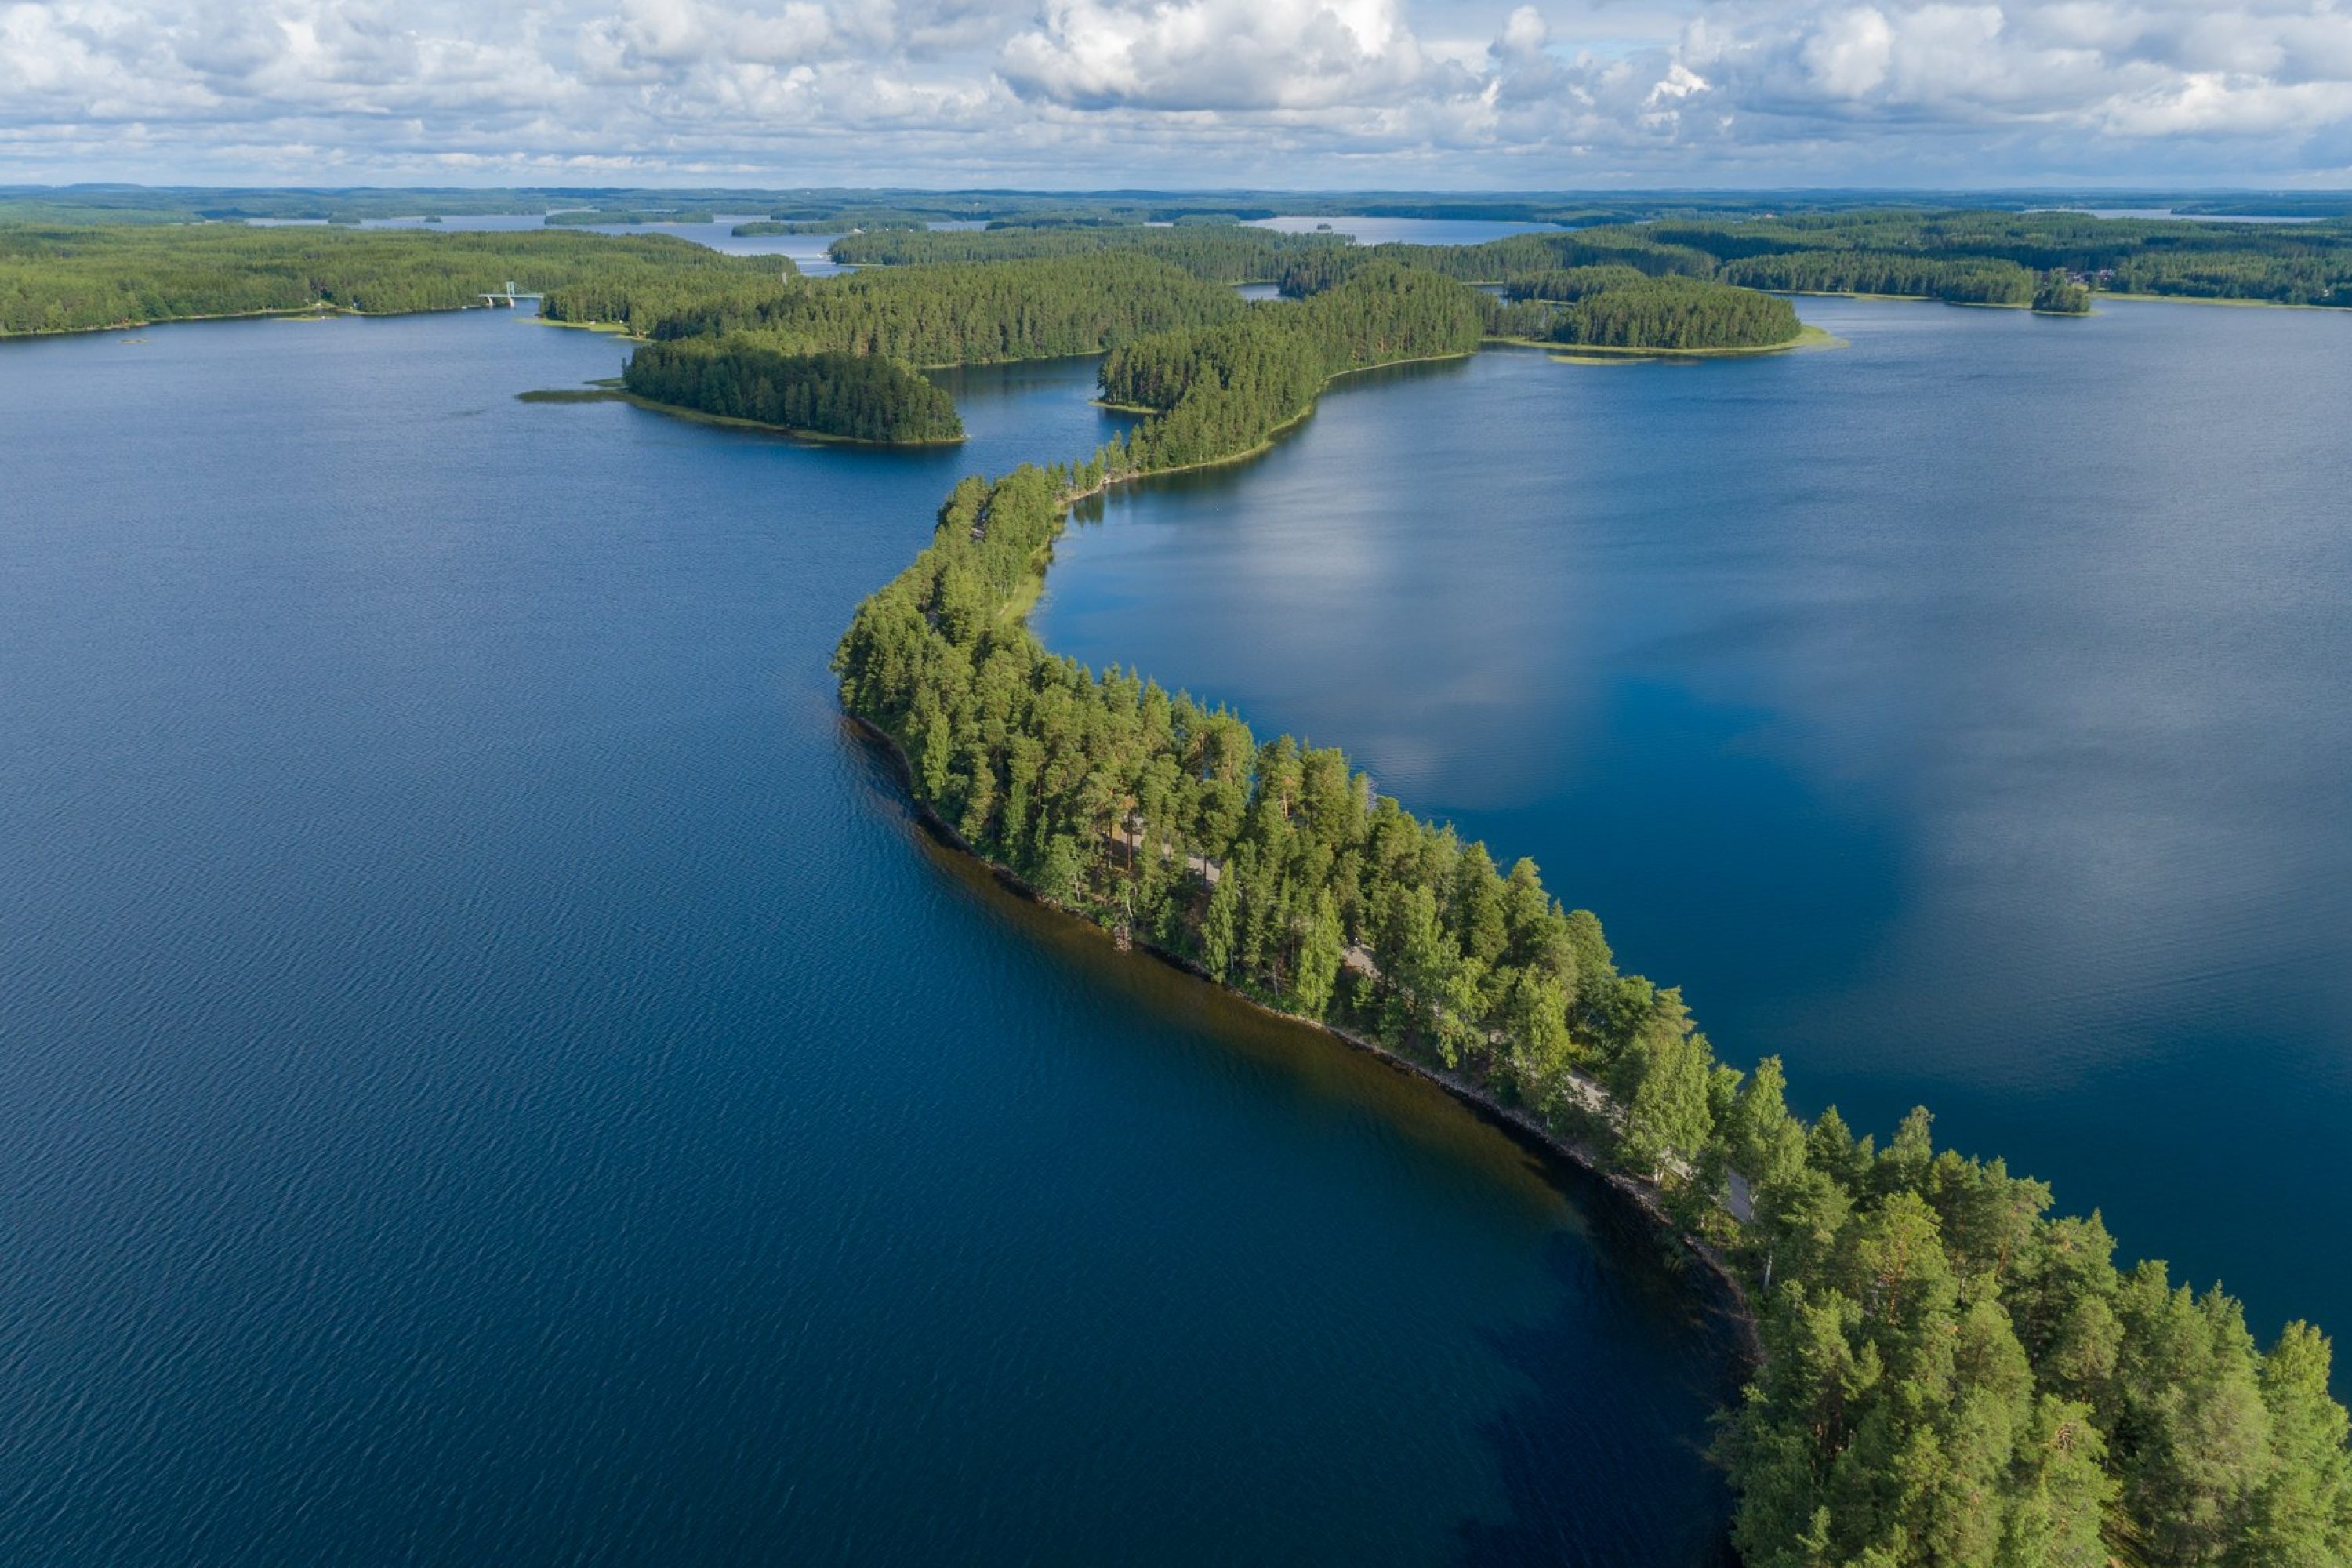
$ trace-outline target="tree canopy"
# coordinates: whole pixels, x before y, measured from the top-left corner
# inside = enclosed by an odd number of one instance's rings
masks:
[[[0,334],[84,331],[184,318],[305,310],[323,306],[370,313],[448,310],[482,303],[482,294],[516,283],[524,289],[600,299],[656,287],[677,289],[688,277],[703,290],[737,288],[756,272],[763,287],[780,272],[779,258],[727,257],[681,238],[545,232],[457,232],[296,226],[254,227],[239,224],[124,225],[78,227],[0,226]]]

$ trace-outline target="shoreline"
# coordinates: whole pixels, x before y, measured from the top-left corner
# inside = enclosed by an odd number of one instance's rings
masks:
[[[1269,428],[1265,438],[1247,449],[1178,466],[1107,474],[1099,483],[1086,489],[1065,492],[1059,499],[1066,512],[1076,502],[1103,495],[1116,485],[1213,468],[1248,460],[1272,449],[1279,437],[1300,425],[1314,414],[1324,393],[1346,377],[1412,364],[1447,363],[1473,359],[1478,349],[1458,353],[1423,355],[1346,369],[1328,375],[1304,408]],[[1149,417],[1166,411],[1109,403],[1095,398],[1091,405]]]
[[[144,330],[154,326],[199,322],[273,320],[331,319],[340,317],[365,318],[372,313],[323,302],[314,305],[242,311],[176,316],[121,321],[97,326],[37,329],[27,331],[0,331],[0,341],[56,338]],[[379,313],[386,316],[442,313],[478,307],[460,306],[441,310]]]
[[[907,450],[961,446],[970,439],[968,435],[908,441],[886,441],[830,434],[715,414],[651,399],[619,387],[595,388],[612,401],[620,401],[646,410],[696,422],[778,435],[814,443],[866,447],[881,450]]]
[[[1696,360],[1717,358],[1750,358],[1794,353],[1824,351],[1851,347],[1850,342],[1820,327],[1805,322],[1799,335],[1784,342],[1762,345],[1687,349],[1567,343],[1553,341],[1498,336],[1483,340],[1487,343],[1544,351],[1556,363],[1616,363],[1654,359]]]
[[[323,300],[309,305],[226,312],[168,316],[94,326],[39,329],[25,331],[0,331],[0,342],[58,338],[143,330],[157,326],[190,323],[272,320],[330,320],[334,319],[386,320],[414,316],[456,314],[468,311],[513,308],[474,303],[425,307],[415,310],[372,311]],[[553,325],[585,325],[589,323],[549,322]]]
[[[1698,1309],[1729,1329],[1741,1382],[1762,1363],[1760,1333],[1752,1300],[1737,1269],[1721,1251],[1673,1221],[1655,1185],[1614,1169],[1590,1145],[1546,1128],[1534,1114],[1437,1065],[1426,1063],[1339,1025],[1282,1010],[1211,977],[1194,963],[1146,939],[1131,938],[1133,952],[1179,972],[1260,1015],[1325,1036],[1431,1086],[1514,1140],[1578,1171],[1639,1216],[1675,1264],[1695,1263],[1707,1283],[1696,1289]],[[855,736],[882,754],[916,823],[936,842],[969,859],[1013,895],[1108,941],[1109,933],[1087,915],[1047,898],[1014,871],[978,851],[955,827],[916,794],[912,762],[897,738],[875,722],[844,708],[840,716]],[[1687,1268],[1676,1268],[1685,1284],[1693,1282]]]

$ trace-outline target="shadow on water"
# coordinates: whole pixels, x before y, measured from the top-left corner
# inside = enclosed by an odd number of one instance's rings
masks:
[[[1594,1520],[1607,1510],[1579,1506],[1616,1484],[1609,1478],[1590,1478],[1583,1461],[1610,1434],[1594,1430],[1596,1415],[1620,1433],[1631,1426],[1681,1426],[1680,1411],[1665,1401],[1646,1408],[1592,1408],[1593,1367],[1572,1350],[1582,1337],[1561,1311],[1547,1321],[1481,1334],[1498,1357],[1526,1378],[1532,1391],[1480,1428],[1506,1499],[1505,1518],[1466,1518],[1457,1526],[1454,1561],[1464,1568],[1599,1568],[1675,1551],[1690,1568],[1739,1568],[1727,1534],[1729,1492],[1696,1441],[1684,1437],[1692,1458],[1687,1478],[1678,1489],[1662,1475],[1637,1541],[1595,1530]],[[1700,1304],[1690,1282],[1660,1260],[1657,1235],[1621,1202],[1589,1208],[1591,1248],[1554,1241],[1545,1264],[1560,1280],[1562,1300],[1607,1296],[1624,1311],[1647,1314],[1660,1331],[1654,1351],[1664,1364],[1643,1370],[1668,1385],[1665,1394],[1721,1406],[1738,1394],[1739,1364],[1732,1327]],[[1645,1255],[1648,1267],[1615,1269],[1617,1258]]]
[[[1144,952],[1121,952],[1098,927],[1032,901],[972,857],[942,841],[917,813],[888,747],[845,720],[842,744],[859,763],[869,798],[945,879],[992,918],[1051,953],[1058,965],[1117,994],[1123,1010],[1171,1027],[1123,1031],[1119,1037],[1138,1050],[1192,1049],[1242,1064],[1257,1081],[1365,1119],[1481,1180],[1495,1195],[1559,1215],[1560,1226],[1543,1246],[1542,1273],[1555,1284],[1550,1309],[1532,1322],[1476,1331],[1479,1342],[1525,1381],[1527,1394],[1478,1427],[1503,1501],[1498,1517],[1468,1516],[1457,1524],[1454,1560],[1469,1568],[1544,1563],[1605,1564],[1657,1560],[1662,1542],[1690,1568],[1738,1568],[1727,1537],[1729,1495],[1704,1454],[1704,1415],[1735,1398],[1746,1374],[1739,1328],[1718,1280],[1680,1250],[1646,1213],[1606,1182],[1509,1122],[1338,1037],[1271,1014]],[[1638,1543],[1622,1532],[1622,1476],[1590,1470],[1591,1455],[1633,1437],[1643,1447],[1684,1450],[1692,1461],[1679,1487],[1654,1473]],[[1634,1364],[1596,1368],[1591,1360],[1595,1310],[1613,1321]],[[1613,1516],[1617,1531],[1595,1531],[1594,1514]]]

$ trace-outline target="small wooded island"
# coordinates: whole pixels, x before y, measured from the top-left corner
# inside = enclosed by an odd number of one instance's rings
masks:
[[[835,656],[844,708],[898,749],[916,799],[944,832],[1048,903],[1105,927],[1271,1009],[1343,1032],[1501,1109],[1622,1183],[1751,1303],[1758,1358],[1716,1447],[1735,1493],[1734,1541],[1753,1568],[2316,1567],[2352,1561],[2352,1460],[2325,1336],[2303,1322],[2258,1345],[2235,1299],[2175,1284],[2161,1262],[2120,1265],[2100,1217],[2054,1214],[2048,1185],[1934,1144],[1924,1109],[1880,1145],[1830,1110],[1809,1123],[1789,1110],[1780,1063],[1725,1064],[1674,990],[1617,971],[1599,919],[1555,900],[1528,859],[1508,865],[1376,791],[1339,752],[1257,738],[1242,721],[1129,671],[1096,672],[1043,647],[1024,621],[1074,502],[1125,479],[1244,457],[1307,413],[1332,377],[1374,366],[1472,353],[1492,339],[1673,353],[1785,347],[1802,329],[1782,290],[1830,289],[2080,313],[2104,290],[2352,305],[2352,232],[2222,233],[2059,214],[1862,212],[1738,221],[1674,219],[1534,234],[1468,247],[1370,247],[1228,225],[1113,225],[850,234],[834,250],[867,271],[814,281],[668,239],[188,229],[0,231],[0,328],[17,333],[261,310],[451,308],[511,277],[543,289],[551,320],[619,324],[640,338],[626,384],[651,402],[870,442],[955,439],[953,403],[916,368],[1101,352],[1103,396],[1145,417],[1097,451],[956,485],[917,560],[860,605]],[[1251,305],[1231,284],[1276,280],[1286,298]]]

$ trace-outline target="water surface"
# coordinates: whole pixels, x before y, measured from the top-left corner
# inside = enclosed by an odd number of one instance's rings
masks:
[[[2063,1205],[2102,1207],[2126,1247],[2243,1291],[2265,1336],[2293,1314],[2352,1332],[2352,1262],[2336,1247],[2339,1133],[2352,1118],[2352,313],[2106,302],[2092,319],[1808,298],[1801,314],[1852,342],[1845,351],[1693,363],[1565,365],[1525,351],[1349,380],[1264,460],[1112,495],[1104,524],[1071,534],[1035,623],[1052,647],[1235,703],[1260,731],[1346,745],[1388,793],[1543,868],[1557,892],[1601,914],[1623,966],[1684,986],[1718,1047],[1737,1060],[1783,1052],[1798,1098],[1880,1128],[1925,1100],[1948,1140],[2056,1182]]]
[[[1256,226],[1288,233],[1313,233],[1325,229],[1353,237],[1357,244],[1475,245],[1521,234],[1561,232],[1559,226],[1497,220],[1356,216],[1280,216],[1258,221]]]
[[[0,529],[0,1561],[33,1563],[1255,1563],[1697,1564],[1711,1555],[1723,1501],[1697,1453],[1721,1365],[1638,1236],[1443,1097],[1011,901],[914,832],[885,768],[841,729],[824,662],[856,599],[909,560],[958,473],[1091,450],[1109,430],[1084,361],[954,377],[970,445],[892,457],[514,395],[614,374],[625,347],[502,311],[380,321],[251,321],[0,345],[9,482]]]

